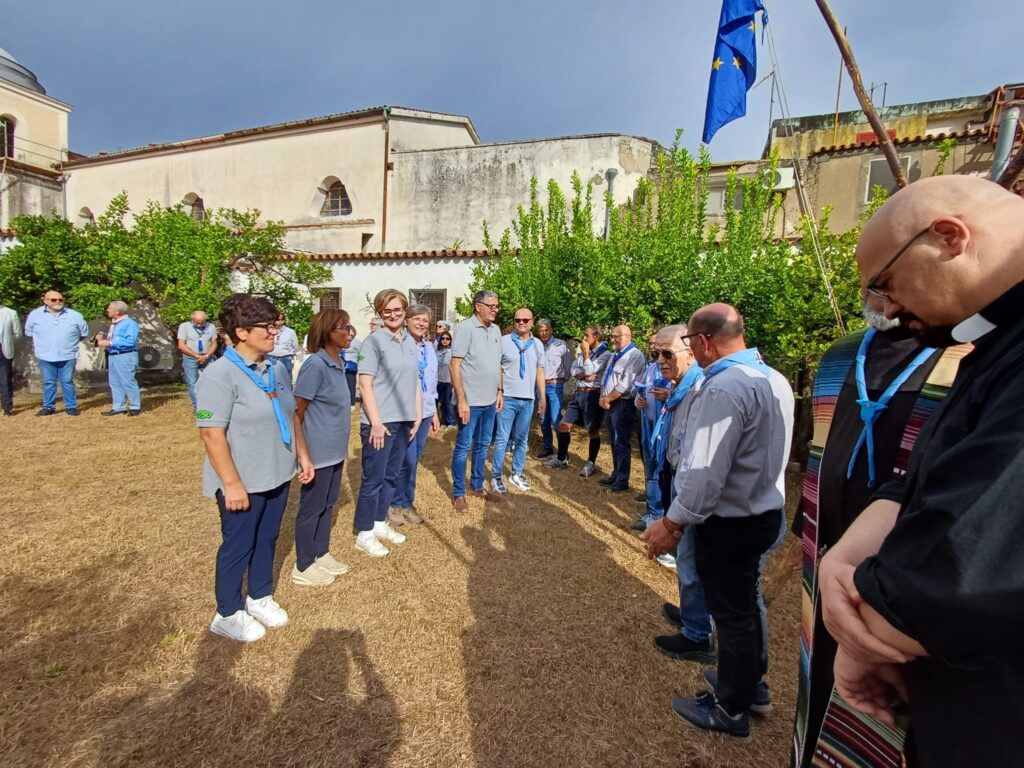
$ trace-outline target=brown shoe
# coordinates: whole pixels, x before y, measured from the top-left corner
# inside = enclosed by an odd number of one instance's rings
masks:
[[[460,496],[455,498],[453,502],[455,511],[460,512],[464,512],[468,511],[468,504],[464,496]]]
[[[501,497],[485,489],[483,490],[476,490],[470,489],[467,493],[467,495],[483,499],[487,502],[492,502],[496,503],[501,501]]]
[[[417,513],[415,507],[403,510],[403,515],[407,523],[414,525],[418,525],[424,522],[424,518]]]
[[[387,518],[388,523],[393,526],[400,526],[406,523],[405,510],[399,508],[391,507],[389,510]]]

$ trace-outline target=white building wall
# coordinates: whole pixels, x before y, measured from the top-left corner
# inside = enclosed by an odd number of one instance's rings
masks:
[[[595,231],[603,231],[607,168],[618,170],[612,189],[616,206],[625,203],[650,168],[654,143],[646,139],[617,135],[600,135],[409,152],[396,152],[389,190],[388,250],[395,251],[445,248],[460,240],[462,249],[483,248],[482,227],[485,218],[495,239],[514,221],[518,205],[528,203],[531,177],[536,176],[545,200],[547,182],[553,178],[571,200],[571,174],[578,172],[584,184],[594,181],[593,204]]]

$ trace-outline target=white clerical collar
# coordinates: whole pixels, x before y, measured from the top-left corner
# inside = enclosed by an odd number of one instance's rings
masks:
[[[952,337],[958,342],[963,343],[973,342],[997,328],[998,327],[980,314],[974,314],[954,327],[951,333]]]

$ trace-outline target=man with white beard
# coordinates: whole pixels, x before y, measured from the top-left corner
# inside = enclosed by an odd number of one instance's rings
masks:
[[[864,760],[857,765],[900,765],[904,732],[862,715],[853,715],[847,703],[834,692],[834,663],[837,645],[822,621],[817,569],[820,556],[834,545],[885,484],[905,474],[909,453],[924,421],[943,399],[956,374],[960,359],[971,349],[967,344],[942,350],[926,347],[909,328],[901,328],[898,320],[885,318],[880,300],[869,294],[862,313],[869,327],[840,339],[824,355],[815,382],[813,397],[814,431],[802,495],[792,531],[803,540],[802,595],[803,604],[798,697],[792,766],[804,768],[816,760],[829,763],[838,755],[857,755]]]

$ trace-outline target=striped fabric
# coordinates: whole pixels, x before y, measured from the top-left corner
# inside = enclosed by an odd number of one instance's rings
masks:
[[[813,435],[803,487],[801,510],[803,516],[801,621],[797,713],[794,735],[795,765],[799,765],[807,737],[817,739],[811,765],[832,768],[898,768],[904,764],[902,752],[905,729],[891,728],[850,708],[833,689],[820,734],[807,734],[811,655],[813,651],[814,620],[819,594],[816,582],[817,565],[820,554],[818,543],[818,488],[821,463],[839,396],[854,364],[865,329],[840,339],[824,356],[815,383],[813,394]],[[960,359],[972,349],[968,344],[948,348],[933,369],[917,399],[903,433],[895,465],[892,469],[893,477],[900,477],[905,473],[910,453],[923,425],[945,396],[955,377]]]

